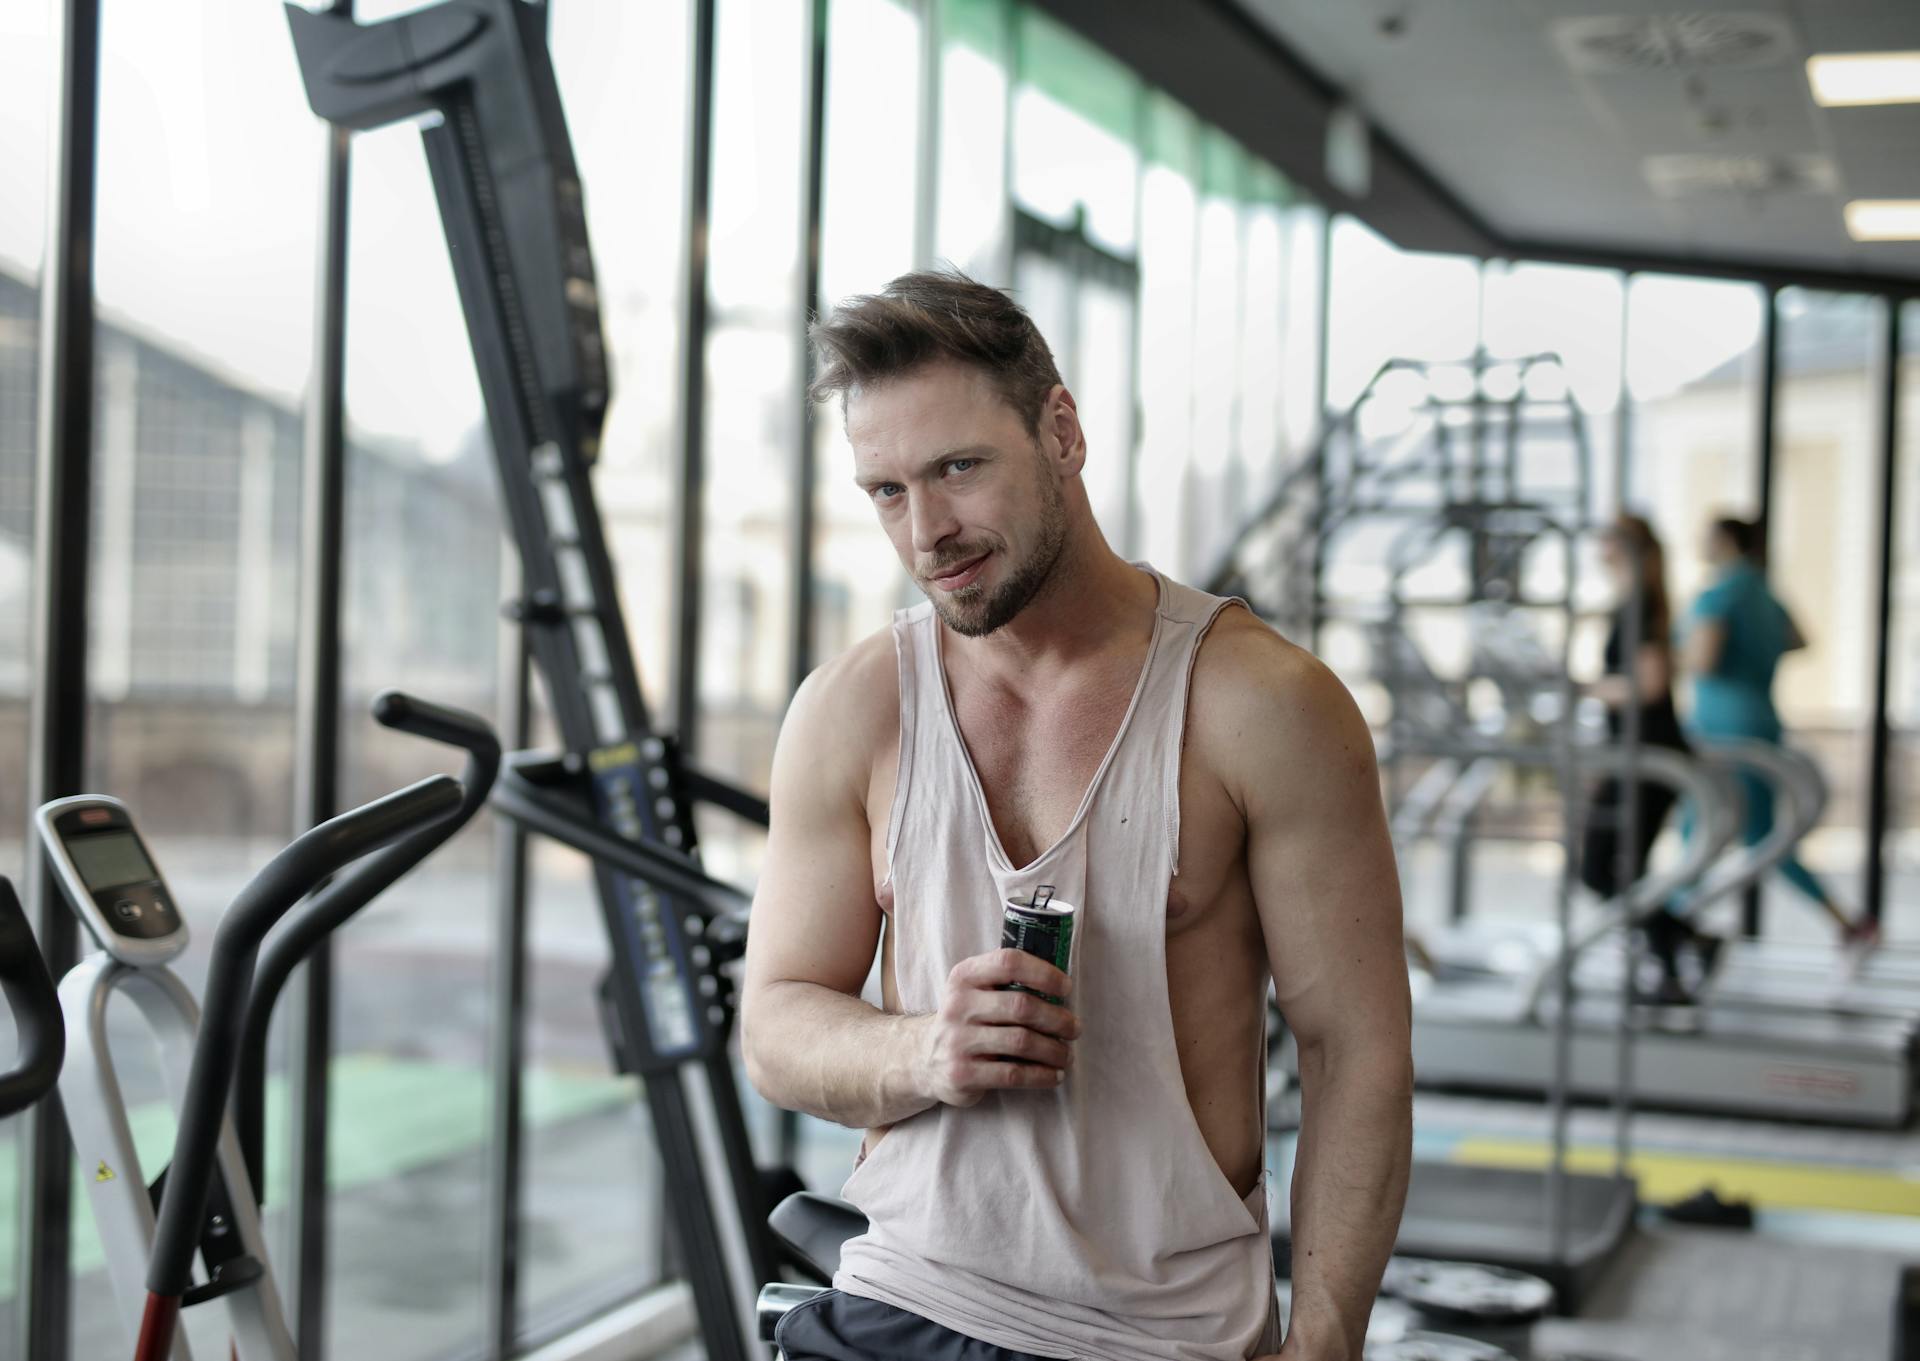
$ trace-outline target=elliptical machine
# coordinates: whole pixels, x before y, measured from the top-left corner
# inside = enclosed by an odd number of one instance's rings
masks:
[[[17,1113],[34,1104],[56,1085],[65,1053],[64,1029],[56,991],[11,881],[0,876],[0,993],[15,1024],[17,1054],[12,1068],[0,1074],[0,1120]]]
[[[475,716],[387,691],[375,700],[374,715],[383,725],[465,749],[464,780],[436,775],[320,824],[294,840],[252,879],[222,916],[213,941],[202,1006],[168,965],[188,944],[186,921],[124,804],[90,795],[53,801],[36,813],[38,831],[69,903],[103,948],[68,973],[57,991],[72,1049],[59,1085],[120,1312],[139,1361],[192,1361],[188,1341],[177,1333],[181,1309],[219,1301],[236,1361],[295,1361],[295,1348],[272,1276],[260,1222],[258,1197],[266,1032],[279,988],[312,947],[444,842],[484,804],[499,764],[500,746],[488,725]],[[170,1165],[150,1187],[141,1166],[107,1036],[107,1006],[116,992],[134,1002],[153,1031],[179,1119]],[[315,893],[330,876],[371,855],[360,867]],[[228,1112],[237,1081],[241,1122]]]

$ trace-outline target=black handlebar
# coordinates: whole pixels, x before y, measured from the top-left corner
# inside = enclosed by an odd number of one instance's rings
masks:
[[[263,936],[314,886],[357,859],[427,825],[450,817],[463,803],[463,790],[456,779],[436,775],[316,826],[293,841],[249,882],[221,919],[212,943],[199,1032],[180,1113],[172,1161],[159,1211],[147,1280],[153,1296],[177,1299],[187,1290],[213,1173],[219,1131],[235,1069],[253,971]]]
[[[551,788],[568,780],[565,762],[539,751],[509,753],[493,796],[494,807],[517,822],[637,878],[664,892],[685,897],[687,905],[712,922],[746,917],[752,898],[738,887],[711,877],[692,856],[657,843],[636,841],[604,829],[580,801]]]
[[[12,883],[0,876],[0,991],[13,1017],[17,1038],[17,1058],[13,1068],[0,1076],[0,1119],[15,1113],[37,1102],[56,1083],[64,1056],[65,1042],[62,1014],[56,990]]]
[[[467,758],[461,781],[465,792],[453,816],[413,833],[322,890],[277,928],[259,956],[247,1004],[235,1084],[236,1127],[256,1201],[265,1203],[264,1152],[265,1069],[269,1029],[276,1001],[295,968],[326,937],[449,840],[485,803],[500,766],[501,747],[490,725],[473,714],[388,690],[374,697],[372,715],[386,727],[466,750]]]

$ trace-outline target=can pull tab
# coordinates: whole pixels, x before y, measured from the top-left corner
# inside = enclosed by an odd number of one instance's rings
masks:
[[[1040,885],[1034,891],[1028,907],[1039,909],[1048,907],[1057,890],[1051,885]]]

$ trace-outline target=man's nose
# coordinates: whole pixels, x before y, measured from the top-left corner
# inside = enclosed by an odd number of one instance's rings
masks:
[[[930,555],[957,531],[958,526],[946,497],[934,492],[910,493],[910,512],[913,549],[919,554]]]

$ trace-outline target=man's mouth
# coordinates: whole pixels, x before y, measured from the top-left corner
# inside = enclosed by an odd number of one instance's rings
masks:
[[[990,555],[984,552],[977,557],[944,569],[932,576],[932,581],[945,591],[952,592],[963,588],[974,580]]]

